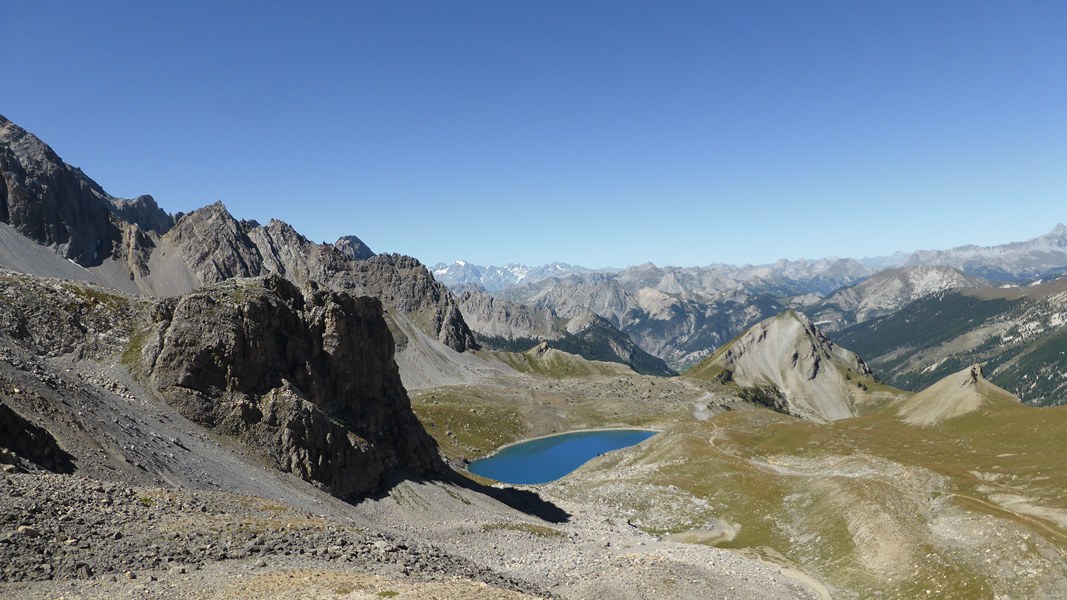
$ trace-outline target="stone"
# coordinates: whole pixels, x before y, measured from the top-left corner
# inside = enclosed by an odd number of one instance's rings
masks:
[[[17,527],[17,532],[21,535],[25,537],[32,538],[37,538],[40,534],[38,530],[32,526],[26,525],[22,525]]]

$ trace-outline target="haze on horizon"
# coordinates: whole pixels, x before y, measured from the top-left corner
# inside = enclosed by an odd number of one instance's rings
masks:
[[[480,264],[568,262],[588,266],[763,264],[782,258],[862,257],[969,244],[992,245],[1032,238],[1067,220],[1067,110],[1067,5],[1060,3],[789,3],[617,3],[338,3],[310,8],[289,3],[148,5],[127,1],[97,4],[7,2],[3,24],[5,77],[0,112],[38,136],[117,197],[151,193],[168,212],[190,211],[220,198],[238,218],[283,219],[317,242],[355,233],[376,251],[408,253],[429,264],[462,259]]]

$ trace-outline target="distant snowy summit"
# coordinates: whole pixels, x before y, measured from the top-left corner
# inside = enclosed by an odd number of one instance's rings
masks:
[[[435,278],[454,290],[475,289],[493,294],[522,286],[530,286],[549,279],[596,274],[608,274],[628,288],[652,287],[667,293],[678,293],[685,290],[709,295],[733,290],[757,294],[770,294],[779,297],[813,293],[823,298],[841,288],[856,284],[887,268],[904,267],[952,267],[967,275],[997,282],[1023,283],[1042,278],[1048,279],[1067,273],[1067,227],[1061,223],[1046,234],[1024,241],[994,246],[967,245],[945,250],[921,250],[909,253],[897,252],[889,256],[855,259],[834,257],[819,259],[780,260],[772,264],[739,266],[718,264],[701,267],[658,267],[650,263],[619,269],[594,269],[558,262],[536,267],[518,264],[502,266],[483,266],[460,260],[447,264],[441,263],[432,268]]]
[[[517,286],[530,284],[554,277],[563,277],[573,274],[585,274],[597,272],[612,272],[611,268],[599,270],[558,262],[536,267],[517,264],[510,264],[503,266],[482,266],[460,260],[449,263],[439,263],[432,268],[434,277],[440,282],[453,289],[468,288],[494,293]]]

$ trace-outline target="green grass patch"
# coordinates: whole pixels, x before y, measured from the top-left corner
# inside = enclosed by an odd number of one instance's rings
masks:
[[[567,536],[563,533],[550,527],[542,525],[530,523],[520,523],[506,522],[504,523],[490,523],[483,525],[482,531],[488,533],[495,531],[515,531],[543,538],[563,538]]]
[[[518,411],[512,406],[483,397],[473,389],[440,388],[431,392],[412,395],[412,406],[426,430],[438,443],[444,453],[454,459],[473,458],[487,454],[503,445],[523,437],[525,429]]]

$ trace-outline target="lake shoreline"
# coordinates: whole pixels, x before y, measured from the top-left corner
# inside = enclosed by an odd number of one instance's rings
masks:
[[[641,433],[650,434],[636,442],[610,449],[604,451],[608,452],[621,449],[635,445],[653,437],[663,430],[646,427],[612,427],[586,428],[526,438],[507,443],[497,448],[492,452],[486,455],[467,462],[464,469],[467,474],[490,479],[499,480],[471,470],[472,465],[486,461],[490,461],[509,449],[518,446],[544,440],[550,440],[554,438],[564,438],[572,436],[578,437],[582,434],[595,434],[615,432],[622,432],[630,434]],[[528,484],[511,484],[514,485],[536,485],[532,483]],[[586,462],[596,456],[591,456]],[[565,440],[559,443],[566,444]]]
[[[526,438],[507,443],[495,449],[492,453],[472,459],[470,462],[477,460],[481,460],[492,457],[501,451],[509,447],[537,440],[577,433],[584,433],[606,431],[642,431],[658,433],[662,433],[663,429],[656,429],[645,427],[628,427],[621,426],[617,427],[586,428]]]

